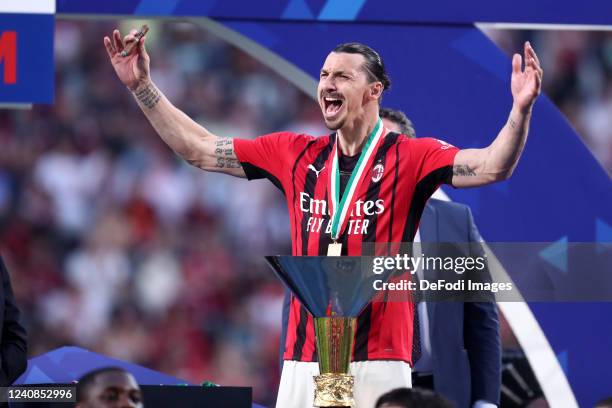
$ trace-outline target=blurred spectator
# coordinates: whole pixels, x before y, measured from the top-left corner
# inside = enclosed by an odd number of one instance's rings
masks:
[[[97,369],[86,374],[78,380],[76,388],[76,408],[111,408],[128,407],[139,408],[143,407],[143,398],[141,390],[133,375],[123,369],[116,367],[107,367],[105,368]]]
[[[602,399],[596,403],[595,407],[593,408],[612,408],[612,397],[608,397],[603,399]]]
[[[25,370],[27,366],[27,338],[26,331],[21,321],[21,313],[15,301],[12,290],[10,277],[1,256],[0,258],[0,281],[2,288],[0,296],[0,387],[6,387],[12,384]],[[0,404],[4,406],[8,404]]]

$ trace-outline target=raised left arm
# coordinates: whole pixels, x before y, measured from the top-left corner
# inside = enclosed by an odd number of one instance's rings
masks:
[[[524,46],[525,60],[525,69],[521,71],[522,57],[518,54],[514,54],[512,61],[511,89],[513,97],[513,105],[508,120],[495,139],[488,147],[480,149],[465,149],[458,152],[454,159],[452,185],[459,188],[474,187],[508,179],[516,167],[526,142],[533,105],[540,92],[543,72],[536,53],[527,41]]]

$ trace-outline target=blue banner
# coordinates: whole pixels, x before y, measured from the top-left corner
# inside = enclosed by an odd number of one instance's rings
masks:
[[[54,96],[54,61],[53,54],[54,20],[53,14],[20,14],[0,13],[0,103],[9,104],[52,103]]]
[[[220,19],[300,20],[305,21],[345,21],[411,23],[471,24],[478,22],[544,23],[567,24],[590,24],[607,25],[612,24],[612,6],[608,0],[589,0],[588,5],[550,0],[542,0],[535,2],[527,0],[517,0],[505,3],[482,0],[461,1],[445,0],[414,2],[409,2],[402,0],[275,0],[263,2],[250,2],[235,0],[167,0],[163,1],[143,0],[109,0],[102,2],[88,2],[80,0],[57,0],[57,12],[69,14],[104,14],[150,16],[204,16]]]

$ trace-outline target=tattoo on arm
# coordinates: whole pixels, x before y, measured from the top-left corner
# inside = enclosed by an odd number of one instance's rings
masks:
[[[511,118],[510,117],[508,122],[510,126],[513,130],[516,130],[517,126],[517,123]]]
[[[237,159],[233,158],[231,158],[217,157],[217,159],[215,167],[220,168],[240,168],[241,166]]]
[[[233,140],[229,138],[219,138],[216,142],[216,146],[219,148],[226,146],[231,146],[232,150],[233,148]]]
[[[139,102],[149,109],[152,109],[159,101],[161,99],[161,95],[158,89],[154,85],[150,84],[143,88],[133,93]]]
[[[475,176],[476,174],[473,169],[472,169],[467,165],[454,165],[453,168],[453,176]]]
[[[233,140],[229,138],[221,138],[216,141],[216,147],[215,151],[216,161],[215,167],[220,168],[240,168],[241,165],[235,155],[233,147]]]

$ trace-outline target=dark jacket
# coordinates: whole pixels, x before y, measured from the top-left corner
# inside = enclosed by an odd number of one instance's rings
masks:
[[[450,302],[428,302],[427,307],[431,342],[434,385],[435,391],[454,401],[458,408],[469,408],[476,400],[485,400],[499,405],[501,382],[501,348],[498,313],[494,302]],[[426,251],[426,243],[437,242],[456,242],[461,243],[478,242],[482,240],[475,224],[469,207],[461,204],[430,199],[423,212],[419,232],[427,256],[436,256]],[[470,256],[475,257],[482,254],[471,253]],[[474,251],[477,246],[472,245],[470,249]]]
[[[27,366],[27,338],[26,331],[21,322],[20,316],[20,312],[15,302],[8,272],[2,259],[0,256],[0,270],[2,281],[3,290],[0,294],[0,327],[2,328],[0,336],[0,386],[4,387],[13,383],[25,370]]]

